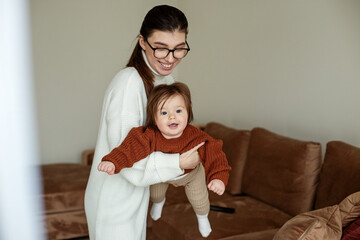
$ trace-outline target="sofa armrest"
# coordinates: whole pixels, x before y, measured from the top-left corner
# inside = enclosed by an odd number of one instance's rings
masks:
[[[87,166],[91,166],[93,161],[94,153],[95,150],[93,149],[83,150],[81,157],[82,159],[82,164]]]

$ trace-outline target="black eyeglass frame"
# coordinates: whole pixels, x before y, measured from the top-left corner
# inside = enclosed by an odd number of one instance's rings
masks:
[[[172,53],[174,58],[177,59],[182,59],[182,58],[186,57],[186,56],[190,50],[190,47],[186,40],[185,43],[187,47],[188,48],[177,48],[170,50],[172,49],[164,48],[155,48],[151,46],[147,39],[145,39],[145,41],[153,51],[153,54],[155,58],[159,59],[163,59],[167,57],[170,53],[171,51]],[[161,58],[156,57],[155,54],[155,50],[158,50],[156,49],[161,49],[166,50],[164,49],[168,50],[168,52],[165,57]],[[185,50],[187,51],[185,55],[183,56],[185,57],[180,58],[175,57],[174,52],[177,50]]]

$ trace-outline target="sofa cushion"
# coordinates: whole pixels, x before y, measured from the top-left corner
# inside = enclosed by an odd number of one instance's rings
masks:
[[[327,145],[324,161],[320,177],[319,185],[317,190],[315,208],[320,208],[340,203],[343,199],[352,193],[360,191],[360,148],[348,144],[340,141],[330,141]]]
[[[45,213],[52,213],[65,211],[84,210],[84,195],[86,186],[90,172],[90,166],[86,166],[78,164],[72,164],[49,164],[41,166],[42,175],[43,193],[41,197],[44,203]]]
[[[343,227],[347,227],[350,223],[360,217],[360,191],[355,193],[354,193],[345,198],[339,205],[342,221]]]
[[[67,239],[86,236],[88,235],[88,230],[86,218],[84,210],[84,195],[87,182],[91,167],[78,164],[52,164],[42,165],[41,167],[43,190],[42,196],[38,196],[43,201],[45,213],[43,219],[46,228],[48,239]]]
[[[343,230],[343,232],[341,240],[349,240],[360,239],[360,218],[357,219],[357,220],[352,223],[347,227]]]
[[[228,162],[232,169],[230,173],[228,184],[225,190],[232,194],[241,194],[241,188],[243,172],[244,167],[247,156],[248,147],[250,135],[250,131],[246,130],[238,130],[221,125],[222,124],[212,122],[206,125],[204,131],[208,134],[214,138],[223,140],[223,150],[226,155]]]
[[[166,198],[164,206],[164,208],[169,207],[171,207],[171,205],[183,203],[185,204],[189,203],[189,201],[187,197],[185,192],[185,188],[182,186],[175,187],[171,185],[170,184],[166,192]],[[225,191],[223,195],[219,196],[219,195],[211,191],[208,191],[210,204],[211,204],[220,200],[225,201],[223,200],[232,199],[233,195]],[[150,214],[148,214],[147,225],[148,227],[152,227],[152,225],[154,221],[151,219]],[[152,205],[151,200],[150,202],[148,212],[150,212]]]
[[[248,158],[245,165],[242,190],[247,194],[274,206],[292,215],[294,215],[311,210],[313,206],[313,202],[321,166],[321,147],[320,143],[301,141],[293,139],[276,134],[262,128],[254,128],[251,132],[251,136],[249,146]]]
[[[231,236],[279,228],[292,217],[292,216],[269,205],[250,197],[244,196],[232,196],[231,199],[222,200],[215,202],[211,202],[212,205],[235,208],[235,213],[230,214],[220,212],[210,211],[209,216],[209,220],[212,228],[212,232],[207,239],[219,239]],[[160,239],[185,240],[198,240],[203,239],[199,232],[195,213],[189,203],[175,204],[164,208],[160,219],[152,223],[152,232]]]
[[[274,236],[279,229],[272,229],[268,230],[260,231],[249,233],[243,234],[239,234],[228,237],[217,239],[220,240],[266,240],[273,239]]]
[[[78,239],[80,237],[84,237],[89,235],[85,212],[84,210],[77,210],[79,211],[59,212],[55,213],[46,215],[44,220],[45,222],[47,234],[48,239],[52,240],[57,239]]]
[[[341,236],[342,232],[342,228],[341,217],[338,204],[334,206],[320,209],[313,211],[301,214],[296,216],[284,224],[276,234],[274,237],[274,240],[296,240],[300,239],[315,240],[323,239],[332,240],[339,240]]]

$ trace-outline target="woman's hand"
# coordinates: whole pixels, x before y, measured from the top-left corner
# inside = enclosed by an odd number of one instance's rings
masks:
[[[222,195],[223,194],[225,190],[225,186],[223,182],[222,181],[218,179],[215,179],[211,181],[208,185],[208,189],[219,195]]]
[[[179,164],[180,168],[183,169],[194,169],[200,162],[200,158],[197,150],[203,145],[204,145],[205,142],[202,142],[193,148],[184,153],[180,155]]]
[[[113,175],[115,171],[115,166],[112,162],[108,161],[102,161],[98,166],[98,171],[105,172],[106,172],[110,175]]]

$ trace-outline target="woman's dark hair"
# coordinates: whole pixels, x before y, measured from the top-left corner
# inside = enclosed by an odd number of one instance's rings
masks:
[[[140,35],[142,35],[145,40],[156,30],[164,31],[173,32],[177,30],[183,32],[187,35],[188,31],[188,23],[186,17],[183,12],[176,8],[171,6],[165,5],[160,5],[154,7],[148,12],[143,21],[140,31]],[[142,79],[143,80],[147,96],[149,96],[150,92],[154,86],[154,78],[153,74],[146,64],[143,58],[142,53],[142,49],[138,41],[126,66],[129,67],[135,67]]]
[[[164,105],[167,100],[172,97],[178,95],[183,97],[188,115],[188,125],[193,119],[193,115],[191,97],[190,91],[187,85],[183,83],[179,82],[174,83],[169,85],[163,84],[157,86],[153,88],[148,98],[147,107],[146,111],[147,111],[145,124],[145,128],[152,127],[156,128],[156,115],[158,111],[160,104]]]

